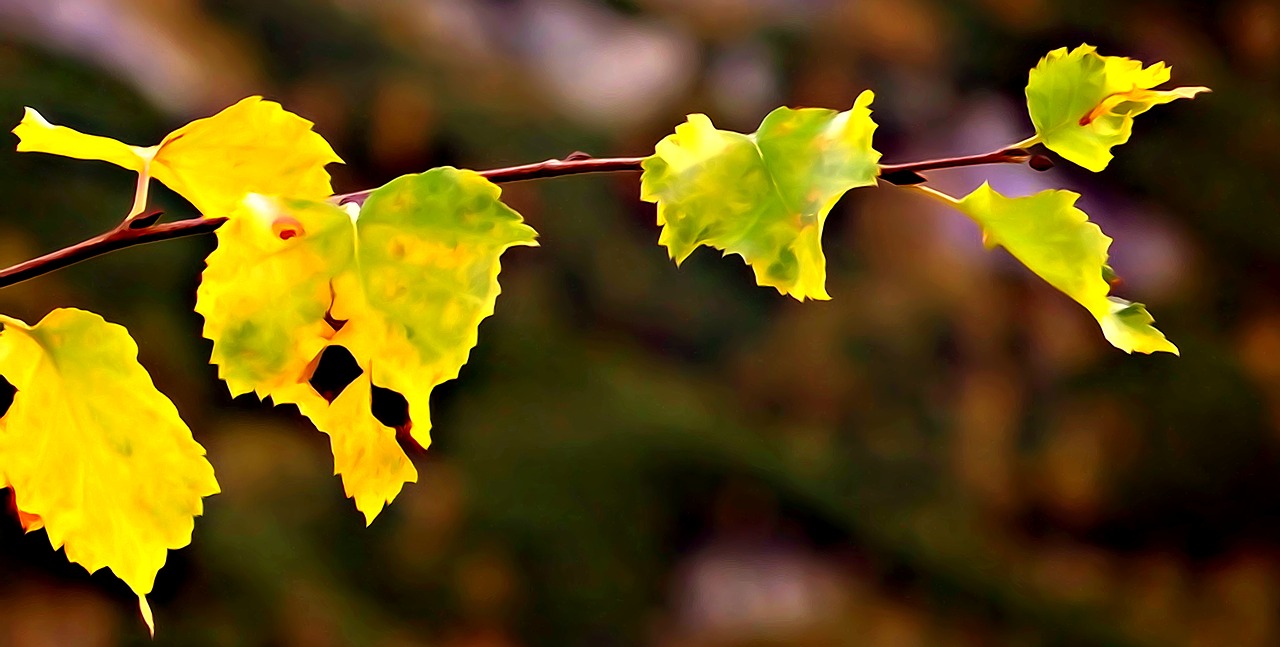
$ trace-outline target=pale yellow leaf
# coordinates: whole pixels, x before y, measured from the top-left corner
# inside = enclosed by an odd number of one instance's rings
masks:
[[[171,402],[155,388],[145,369],[137,361],[137,347],[123,327],[108,323],[96,314],[74,309],[55,310],[34,326],[0,315],[0,373],[17,389],[11,406],[0,420],[0,470],[13,489],[19,510],[39,517],[53,547],[64,547],[67,558],[93,572],[107,566],[140,596],[149,592],[169,550],[189,544],[195,517],[203,512],[202,498],[219,492],[210,464]]]

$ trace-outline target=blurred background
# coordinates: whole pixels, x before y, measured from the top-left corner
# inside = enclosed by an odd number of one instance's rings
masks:
[[[191,307],[209,236],[129,249],[0,292],[0,311],[33,323],[55,306],[87,307],[132,330],[146,366],[207,448],[224,492],[208,500],[190,547],[171,554],[152,596],[159,632],[150,644],[128,588],[104,571],[92,577],[51,550],[43,531],[24,536],[11,512],[0,514],[0,645],[345,645],[470,647],[1088,645],[1280,645],[1280,73],[1280,5],[1268,0],[1134,2],[1023,0],[0,0],[0,123],[16,124],[28,104],[55,122],[142,145],[250,94],[262,94],[311,119],[349,165],[331,168],[340,193],[441,164],[488,169],[585,151],[598,156],[645,154],[689,112],[707,112],[720,127],[750,132],[777,105],[847,108],[862,88],[875,89],[876,146],[888,162],[988,151],[1031,135],[1022,95],[1028,71],[1047,50],[1089,42],[1105,53],[1171,63],[1177,85],[1210,85],[1214,94],[1152,110],[1106,172],[985,168],[934,173],[936,186],[961,195],[987,179],[1009,195],[1062,186],[1084,193],[1080,204],[1111,236],[1121,295],[1147,304],[1183,356],[1127,356],[1109,346],[1087,313],[999,251],[985,252],[974,224],[894,187],[853,191],[834,209],[825,236],[831,302],[798,303],[755,285],[742,261],[702,249],[677,270],[658,246],[653,206],[640,202],[634,173],[504,185],[504,198],[541,232],[542,248],[515,248],[504,257],[503,293],[462,376],[435,391],[433,447],[414,458],[421,475],[368,530],[334,476],[326,439],[293,411],[226,395]],[[134,186],[130,173],[105,164],[15,153],[9,136],[0,153],[0,265],[24,260],[108,229],[128,210]],[[196,215],[178,197],[158,195],[171,219]]]

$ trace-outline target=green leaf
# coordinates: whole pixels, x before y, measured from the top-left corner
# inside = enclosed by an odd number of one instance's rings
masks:
[[[986,183],[956,203],[957,207],[977,222],[983,230],[985,244],[989,247],[1001,246],[1040,277],[1084,306],[1098,321],[1108,342],[1127,352],[1152,353],[1160,350],[1178,355],[1178,349],[1151,325],[1154,321],[1142,304],[1132,303],[1109,295],[1110,287],[1105,277],[1113,274],[1107,263],[1109,247],[1112,241],[1074,205],[1080,194],[1062,190],[1046,190],[1031,196],[1012,198],[1002,196]]]
[[[213,360],[234,395],[250,391],[279,403],[293,403],[328,435],[347,492],[370,522],[417,473],[396,442],[396,433],[372,416],[370,392],[374,386],[396,390],[408,400],[410,420],[406,429],[424,447],[430,444],[429,397],[433,387],[457,376],[477,341],[479,323],[493,312],[498,289],[499,256],[512,245],[536,245],[534,232],[517,213],[499,202],[499,188],[473,171],[441,168],[397,179],[372,193],[361,208],[310,201],[251,197],[217,232],[220,247],[208,257],[195,309],[205,317],[204,335],[214,341]],[[364,372],[329,403],[308,384],[321,352],[330,344],[346,347]]]
[[[139,596],[143,614],[151,625],[145,597],[170,551],[190,544],[195,516],[203,514],[202,498],[220,491],[211,466],[171,401],[156,389],[148,373],[137,361],[137,347],[125,329],[87,311],[58,308],[34,326],[0,315],[0,373],[17,389],[11,406],[0,420],[0,487],[11,487],[27,531],[43,526],[53,547],[64,547],[67,558],[93,572],[107,566]]]
[[[830,299],[825,289],[825,259],[821,247],[822,228],[833,205],[849,189],[876,184],[879,155],[872,147],[873,123],[869,108],[874,93],[864,90],[850,111],[778,108],[767,116],[756,133],[749,135],[715,129],[706,115],[696,114],[657,144],[655,154],[643,162],[641,199],[657,204],[658,222],[662,227],[659,241],[679,265],[701,244],[742,256],[753,269],[759,285],[771,286],[798,299]]]
[[[1026,90],[1029,112],[1040,142],[1070,161],[1094,172],[1103,170],[1112,158],[1111,148],[1128,141],[1132,132],[1133,118],[1157,105],[1209,91],[1206,87],[1181,87],[1168,90],[1151,89],[1170,80],[1171,69],[1161,61],[1144,69],[1142,62],[1122,57],[1100,56],[1094,46],[1082,45],[1069,52],[1063,47],[1048,53],[1030,73]]]

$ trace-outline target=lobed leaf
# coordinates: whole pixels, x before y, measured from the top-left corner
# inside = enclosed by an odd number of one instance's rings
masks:
[[[430,445],[429,396],[435,386],[457,376],[477,341],[479,322],[494,312],[500,254],[513,245],[536,245],[534,232],[519,215],[499,201],[500,189],[478,174],[446,167],[399,178],[370,194],[363,207],[251,196],[217,232],[219,247],[211,254],[198,292],[196,310],[205,317],[204,335],[214,341],[213,360],[234,395],[251,390],[278,403],[293,403],[329,436],[346,490],[369,521],[417,474],[395,442],[395,431],[376,421],[368,403],[373,385],[397,391],[409,401],[409,433],[422,446]],[[343,345],[356,359],[364,373],[328,403],[308,383],[321,352],[329,345]]]
[[[357,508],[365,517],[367,524],[371,524],[383,508],[397,497],[404,484],[418,481],[416,469],[398,442],[396,430],[384,425],[372,415],[372,383],[370,372],[366,370],[338,394],[330,404],[306,382],[279,389],[272,396],[277,403],[293,403],[321,431],[330,436],[331,451],[334,457],[334,473],[341,475],[346,496],[354,500]]]
[[[1030,73],[1026,90],[1029,112],[1040,142],[1070,161],[1094,172],[1103,170],[1112,158],[1111,148],[1129,141],[1132,132],[1133,118],[1157,105],[1209,91],[1206,87],[1181,87],[1168,90],[1152,89],[1170,80],[1171,70],[1162,61],[1144,68],[1142,62],[1127,58],[1098,55],[1094,46],[1082,45],[1070,51],[1062,47],[1047,54]]]
[[[246,98],[211,117],[194,121],[167,135],[158,145],[149,147],[130,146],[109,138],[85,134],[63,126],[54,126],[29,107],[19,125],[12,130],[20,139],[17,150],[24,152],[42,152],[77,158],[107,161],[142,174],[143,181],[152,176],[186,198],[205,216],[222,216],[232,211],[249,192],[298,198],[321,199],[332,193],[326,164],[342,161],[320,135],[312,131],[313,123],[283,109],[279,104],[256,96]]]
[[[752,136],[716,129],[705,115],[695,114],[657,144],[655,154],[644,161],[640,198],[657,204],[657,219],[662,228],[659,241],[678,265],[702,244],[741,256],[753,269],[759,285],[771,286],[798,299],[830,299],[825,289],[825,259],[821,247],[821,236],[826,217],[838,199],[849,189],[876,184],[879,155],[872,147],[873,123],[869,108],[874,93],[864,90],[850,111],[780,108],[769,114]]]
[[[96,314],[74,309],[57,309],[34,326],[0,315],[0,373],[17,389],[11,406],[0,420],[0,483],[10,487],[27,531],[43,526],[54,548],[64,547],[67,558],[93,572],[107,566],[137,594],[150,626],[150,612],[145,600],[169,551],[189,544],[195,517],[203,513],[202,498],[220,491],[210,463],[169,399],[156,390],[149,375],[137,361],[137,347],[123,327],[106,322]]]
[[[1110,286],[1104,276],[1112,271],[1107,262],[1111,240],[1079,209],[1074,206],[1079,194],[1063,190],[1046,190],[1031,196],[1012,198],[1004,197],[986,183],[958,202],[957,207],[981,225],[987,247],[1001,246],[1040,277],[1084,306],[1098,321],[1107,340],[1115,346],[1127,352],[1151,353],[1161,351],[1178,354],[1178,349],[1151,325],[1154,321],[1142,304],[1134,303],[1109,295]]]

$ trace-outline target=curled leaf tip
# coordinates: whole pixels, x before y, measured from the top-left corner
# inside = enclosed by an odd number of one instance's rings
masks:
[[[1048,190],[1029,196],[1014,198],[1005,197],[985,183],[958,202],[956,206],[982,226],[984,242],[988,247],[1002,246],[1034,273],[1079,303],[1096,319],[1106,338],[1111,344],[1129,353],[1169,352],[1178,355],[1178,349],[1153,326],[1154,320],[1142,304],[1132,303],[1110,295],[1109,279],[1116,276],[1107,262],[1111,241],[1075,204],[1080,194],[1062,190]]]
[[[1130,302],[1116,297],[1109,297],[1111,309],[1100,321],[1105,337],[1115,346],[1130,353],[1135,352],[1150,354],[1157,352],[1167,352],[1176,356],[1180,355],[1179,349],[1153,326],[1154,320],[1143,304]]]

